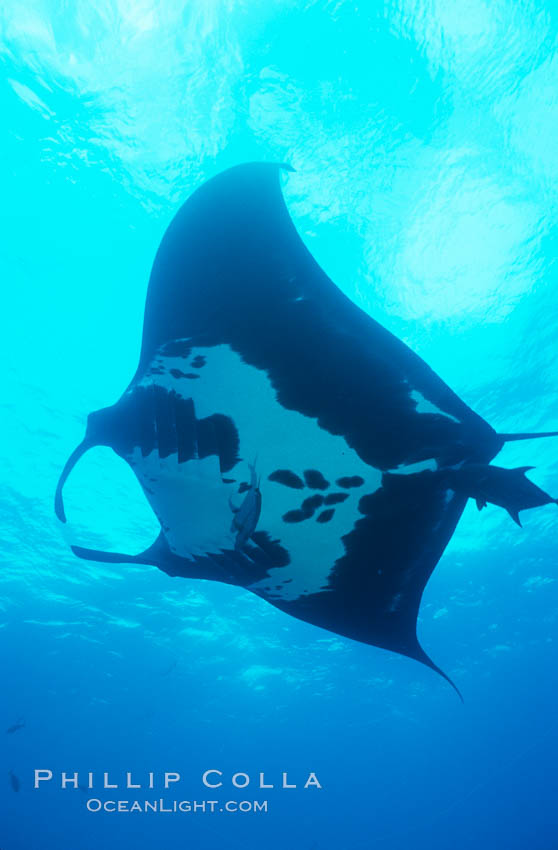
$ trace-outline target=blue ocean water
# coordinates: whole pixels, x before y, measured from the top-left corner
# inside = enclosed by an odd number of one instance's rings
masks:
[[[524,513],[522,530],[500,508],[469,505],[423,597],[419,626],[420,642],[465,694],[463,706],[443,680],[411,660],[350,641],[289,618],[241,589],[168,577],[153,567],[90,564],[74,558],[53,511],[53,494],[62,465],[82,436],[87,412],[115,402],[136,368],[149,269],[164,230],[180,203],[204,180],[234,163],[258,159],[293,164],[282,188],[297,229],[320,264],[347,294],[422,356],[462,398],[500,432],[548,430],[558,428],[556,248],[558,86],[557,9],[550,0],[399,0],[385,3],[120,0],[30,0],[24,5],[7,0],[0,11],[2,63],[2,348],[3,382],[0,439],[3,508],[0,589],[3,698],[0,702],[2,850],[185,847],[319,850],[489,848],[545,850],[558,846],[555,767],[558,751],[555,711],[558,592],[555,505]],[[132,474],[110,450],[95,449],[76,467],[65,492],[74,537],[98,548],[140,551],[153,540],[157,525]],[[212,799],[199,777],[208,768],[249,773],[253,782],[241,792],[226,783],[220,799],[269,800],[268,813],[88,813],[84,791],[59,788],[60,772],[110,772],[111,782],[130,771],[146,785],[148,771],[182,773],[181,799]],[[505,467],[533,465],[532,480],[558,496],[558,440],[509,444],[498,458]],[[260,791],[254,785],[261,772],[278,786],[285,770],[296,789]],[[53,770],[54,780],[38,791],[32,789],[34,768]],[[301,789],[309,771],[316,771],[323,789]],[[139,799],[178,794],[141,789]],[[98,797],[129,799],[120,789]]]

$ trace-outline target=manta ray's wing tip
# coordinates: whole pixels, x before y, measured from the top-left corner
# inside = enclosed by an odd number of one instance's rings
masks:
[[[463,705],[465,701],[462,694],[460,690],[453,680],[440,668],[432,662],[427,665],[435,672],[439,674],[442,678],[446,680],[456,693],[460,700]]]
[[[465,702],[464,698],[460,690],[453,680],[448,676],[441,670],[437,670],[440,674],[449,684],[453,689],[457,695],[461,703],[464,704]]]
[[[416,659],[424,664],[435,672],[439,674],[442,678],[446,680],[456,693],[463,705],[465,703],[462,693],[453,680],[437,665],[430,658],[419,645],[420,653],[416,658]]]

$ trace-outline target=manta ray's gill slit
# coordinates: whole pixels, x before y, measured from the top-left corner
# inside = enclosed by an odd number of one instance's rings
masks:
[[[160,458],[164,459],[171,455],[178,455],[178,435],[176,417],[177,408],[181,405],[182,401],[173,393],[168,393],[154,383],[152,389],[155,417],[156,444]]]
[[[215,428],[216,446],[222,472],[228,472],[233,469],[240,460],[239,456],[240,442],[238,431],[232,418],[221,413],[215,413],[210,417]]]
[[[182,400],[177,398],[177,403],[175,406],[175,419],[177,435],[178,461],[179,465],[197,456],[197,442],[195,413],[192,399]]]
[[[197,429],[198,457],[201,459],[218,454],[216,444],[215,425],[211,416],[206,418],[197,420]]]
[[[181,401],[174,393],[169,399],[171,408],[173,440],[173,450],[172,459],[174,464],[176,465],[177,473],[179,473],[178,469],[180,453],[180,443],[181,439],[180,435],[179,418],[179,411],[181,406],[180,401]]]

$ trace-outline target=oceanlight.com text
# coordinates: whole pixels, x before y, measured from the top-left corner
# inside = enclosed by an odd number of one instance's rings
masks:
[[[231,800],[227,801],[209,800],[194,801],[184,800],[166,800],[162,799],[154,800],[107,800],[103,801],[97,798],[87,799],[86,807],[89,812],[128,813],[210,814],[215,813],[268,813],[268,800],[245,800],[239,801]]]

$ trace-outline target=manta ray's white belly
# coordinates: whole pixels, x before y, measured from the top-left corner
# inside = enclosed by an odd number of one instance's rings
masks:
[[[257,527],[279,541],[289,554],[290,564],[270,570],[270,576],[251,587],[283,600],[294,600],[304,595],[326,590],[333,566],[345,553],[343,537],[351,532],[361,515],[358,508],[360,498],[376,491],[381,485],[382,472],[364,463],[343,437],[330,434],[319,426],[316,420],[279,404],[275,390],[266,372],[245,363],[239,355],[225,344],[214,347],[194,349],[187,358],[158,355],[153,364],[157,371],[146,376],[142,383],[159,385],[193,401],[197,420],[219,413],[231,418],[238,432],[240,462],[223,477],[236,480],[234,484],[223,483],[216,456],[179,463],[175,454],[161,462],[154,452],[143,460],[136,455],[136,469],[173,551],[186,557],[190,554],[206,554],[233,547],[231,497],[237,505],[243,497],[238,495],[238,484],[250,481],[249,464],[255,464],[262,496],[261,513]],[[278,470],[289,470],[303,482],[305,470],[318,470],[328,486],[293,489],[268,477]],[[284,521],[311,496],[332,496],[342,493],[344,500],[330,505],[324,503],[308,518],[299,522]],[[194,374],[190,365],[196,359],[205,361],[198,378],[185,377],[185,373]],[[336,481],[350,478],[361,481],[358,487],[340,487]]]

